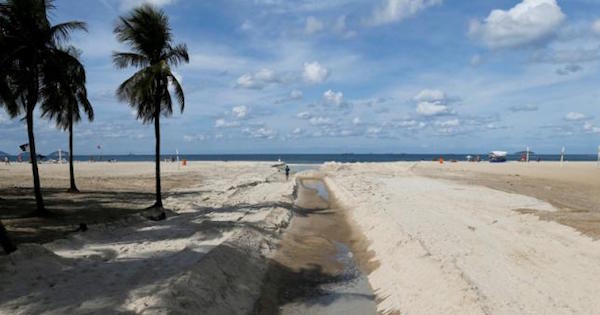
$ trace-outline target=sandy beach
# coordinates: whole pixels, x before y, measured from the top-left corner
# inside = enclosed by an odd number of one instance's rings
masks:
[[[267,162],[191,162],[186,168],[173,163],[163,163],[164,206],[171,211],[167,220],[155,222],[144,219],[144,208],[153,201],[153,163],[76,163],[77,182],[82,193],[74,196],[64,192],[69,183],[67,165],[40,165],[42,188],[53,217],[40,219],[27,215],[34,207],[29,164],[0,165],[0,217],[20,249],[9,256],[0,256],[0,314],[278,314],[347,314],[368,312],[372,308],[382,314],[595,314],[600,307],[600,244],[599,201],[600,169],[593,163],[539,163],[519,164],[405,162],[316,165],[286,181],[284,174]],[[319,196],[319,191],[297,186],[302,179],[322,181],[327,197]],[[82,221],[90,225],[87,232],[73,232]],[[349,265],[358,270],[347,271]]]

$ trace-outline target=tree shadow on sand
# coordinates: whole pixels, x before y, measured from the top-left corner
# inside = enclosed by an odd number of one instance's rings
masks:
[[[243,204],[219,208],[206,208],[202,211],[182,214],[160,222],[150,222],[129,227],[130,231],[108,241],[94,240],[94,232],[101,240],[106,231],[95,231],[93,226],[85,236],[93,241],[94,254],[79,258],[65,258],[46,253],[62,267],[48,269],[40,276],[0,289],[0,305],[10,308],[20,306],[19,312],[35,314],[39,313],[72,314],[134,314],[146,310],[168,313],[233,314],[241,313],[276,314],[276,307],[283,301],[294,301],[322,293],[319,285],[349,280],[348,275],[328,274],[316,265],[297,270],[293,270],[260,254],[261,240],[253,243],[249,240],[262,238],[246,235],[276,235],[277,227],[241,220],[212,221],[211,214],[237,212],[240,216],[269,208],[285,206],[289,210],[293,206],[288,203],[263,203],[258,204]],[[182,249],[149,248],[137,257],[119,257],[115,248],[133,243],[142,244],[149,242],[167,242],[194,236],[198,241],[211,240],[223,237],[225,232],[242,227],[246,233],[236,241],[227,241],[218,246],[189,243]],[[329,298],[314,300],[314,303],[329,304],[344,295],[332,294]],[[373,300],[375,296],[355,294],[354,298],[362,298]],[[304,216],[321,214],[303,212]],[[98,208],[103,204],[96,201]]]

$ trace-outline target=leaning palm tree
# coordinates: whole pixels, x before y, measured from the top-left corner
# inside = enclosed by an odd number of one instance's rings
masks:
[[[156,202],[151,208],[162,209],[160,170],[160,115],[169,116],[173,113],[173,102],[170,92],[171,86],[182,113],[184,108],[184,93],[180,84],[171,70],[171,66],[175,66],[189,61],[186,44],[173,45],[171,29],[165,12],[148,5],[144,5],[135,9],[128,15],[120,18],[114,30],[118,41],[127,44],[131,48],[131,52],[113,52],[113,63],[119,68],[135,67],[139,70],[120,85],[117,90],[117,95],[121,101],[128,102],[131,107],[137,111],[137,118],[144,123],[154,123],[156,142],[155,153]]]
[[[87,97],[86,80],[86,76],[84,66],[77,60],[78,52],[71,47],[65,51],[68,57],[59,62],[53,64],[47,65],[47,73],[52,74],[52,79],[53,85],[44,87],[41,92],[44,97],[41,107],[42,116],[55,121],[57,127],[63,130],[68,130],[69,134],[69,157],[70,187],[68,191],[74,193],[79,192],[75,182],[73,159],[73,125],[81,120],[81,108],[87,117],[89,121],[93,121],[94,117],[93,108]]]
[[[81,22],[69,22],[52,25],[48,19],[47,12],[54,9],[53,0],[0,0],[0,7],[0,68],[3,68],[0,85],[0,101],[12,118],[17,117],[24,113],[27,128],[37,210],[38,215],[47,215],[41,191],[34,134],[34,112],[36,105],[41,99],[40,91],[46,86],[52,85],[51,76],[45,71],[46,65],[54,63],[59,56],[62,61],[65,57],[60,45],[69,40],[70,32],[76,30],[85,30],[85,24]]]

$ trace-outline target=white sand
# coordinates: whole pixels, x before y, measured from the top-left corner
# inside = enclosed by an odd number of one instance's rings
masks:
[[[368,239],[380,266],[369,275],[369,281],[383,301],[378,305],[381,312],[398,312],[404,314],[600,314],[600,244],[570,228],[553,222],[541,221],[536,216],[517,213],[515,209],[555,210],[551,205],[533,198],[477,186],[471,186],[413,175],[411,171],[412,163],[342,165],[333,163],[322,167],[326,174],[326,183],[339,203],[348,209],[353,220]]]
[[[165,199],[165,206],[180,213],[161,222],[153,222],[135,218],[115,224],[89,226],[91,230],[43,245],[23,245],[13,255],[0,257],[0,314],[188,314],[248,314],[260,293],[261,283],[267,267],[261,254],[267,254],[273,249],[273,235],[280,233],[290,220],[291,211],[281,205],[291,202],[292,182],[267,182],[268,177],[278,176],[277,171],[265,163],[192,163],[196,166],[172,172],[201,172],[208,179],[180,191],[187,193]],[[125,176],[151,176],[150,163],[120,163],[116,165],[104,165],[105,168],[127,169]],[[98,165],[77,165],[83,177],[106,176]],[[59,166],[47,166],[44,171],[48,177]],[[124,176],[114,172],[111,176]]]

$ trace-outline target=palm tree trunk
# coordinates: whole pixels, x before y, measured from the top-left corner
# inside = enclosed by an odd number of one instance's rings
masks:
[[[36,150],[33,125],[34,106],[29,102],[27,109],[26,119],[27,123],[27,128],[29,141],[29,145],[30,157],[32,167],[34,186],[34,190],[36,201],[37,208],[36,211],[38,215],[43,216],[48,215],[48,211],[45,208],[43,199],[42,195],[37,161],[37,157]]]
[[[79,191],[76,186],[75,181],[74,171],[73,156],[74,155],[73,150],[73,127],[72,114],[71,114],[69,122],[69,163],[70,181],[70,185],[69,192],[74,192],[72,193],[79,192]]]
[[[155,153],[155,164],[156,196],[156,201],[154,207],[158,208],[162,208],[163,206],[162,202],[161,189],[160,166],[160,106],[156,106],[155,117],[155,136],[156,140]]]
[[[7,232],[2,223],[1,221],[0,223],[0,245],[3,249],[6,254],[9,254],[13,252],[17,249],[14,245],[9,237]]]

